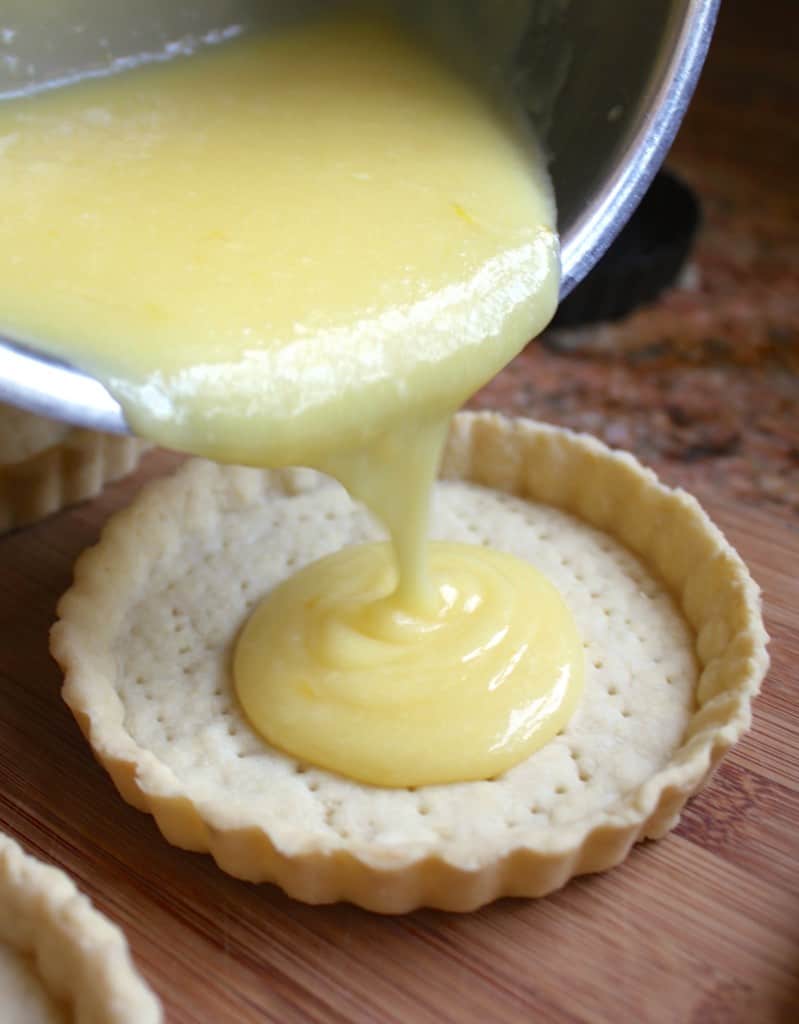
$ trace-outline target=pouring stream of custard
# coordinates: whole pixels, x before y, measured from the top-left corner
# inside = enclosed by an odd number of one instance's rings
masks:
[[[271,594],[245,627],[235,657],[236,690],[253,725],[277,747],[310,762],[378,785],[412,785],[491,776],[522,759],[564,724],[581,693],[582,647],[561,597],[531,567],[505,556],[463,546],[427,546],[429,496],[449,418],[461,403],[501,369],[551,319],[559,286],[554,201],[539,150],[508,104],[466,78],[388,18],[349,12],[168,62],[0,103],[0,330],[84,367],[108,386],[136,431],[166,446],[224,461],[260,466],[308,465],[334,475],[385,523],[393,545],[347,549],[301,572]]]

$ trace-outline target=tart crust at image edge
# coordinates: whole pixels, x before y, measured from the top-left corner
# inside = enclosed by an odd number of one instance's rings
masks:
[[[121,930],[98,912],[63,871],[45,864],[26,854],[14,840],[0,832],[0,909],[6,912],[0,925],[0,940],[32,958],[43,986],[54,999],[70,1008],[76,1024],[158,1024],[162,1019],[159,1002],[135,970],[130,958],[127,941]]]
[[[573,876],[605,870],[623,861],[635,841],[662,836],[676,825],[685,802],[702,787],[725,753],[751,725],[751,704],[767,671],[768,660],[759,591],[745,564],[695,500],[685,492],[668,488],[630,455],[613,451],[593,438],[559,428],[490,413],[460,413],[453,421],[440,475],[445,479],[461,479],[559,508],[617,539],[645,563],[671,594],[694,633],[700,673],[696,691],[697,708],[670,763],[627,794],[621,802],[578,823],[551,827],[545,851],[517,843],[492,862],[467,871],[439,855],[409,849],[337,851],[310,848],[288,856],[274,844],[267,830],[237,821],[231,812],[197,808],[169,768],[137,743],[124,727],[121,701],[85,646],[94,621],[107,610],[106,566],[136,558],[135,544],[156,528],[166,546],[185,532],[183,519],[158,513],[165,492],[178,498],[190,474],[207,471],[207,465],[195,460],[170,480],[152,483],[132,507],[117,515],[103,533],[102,546],[84,552],[75,567],[75,584],[61,599],[50,649],[65,673],[63,695],[94,751],[126,801],[153,815],[166,840],[178,847],[211,854],[225,872],[245,880],[274,882],[294,898],[311,903],[346,901],[383,913],[404,913],[421,905],[465,912],[504,896],[538,897],[561,887]],[[235,489],[238,475],[260,471],[213,467]]]
[[[151,445],[141,439],[124,435],[105,434],[83,429],[72,429],[59,442],[17,463],[0,464],[0,533],[36,522],[69,506],[96,496],[102,491],[105,485],[131,473],[137,466],[142,455]]]

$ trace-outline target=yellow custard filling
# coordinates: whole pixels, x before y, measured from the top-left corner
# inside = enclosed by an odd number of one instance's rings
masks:
[[[526,758],[566,724],[582,692],[582,644],[570,614],[555,588],[531,566],[507,554],[474,546],[438,542],[429,544],[430,573],[435,602],[429,611],[412,613],[396,595],[397,573],[389,545],[366,545],[347,548],[299,572],[273,591],[249,619],[237,645],[234,667],[238,696],[246,713],[270,741],[302,759],[369,784],[411,786],[491,778]]]
[[[489,777],[526,756],[563,725],[580,694],[583,650],[558,594],[525,563],[470,547],[425,547],[430,489],[449,418],[462,402],[503,367],[552,316],[558,295],[558,255],[554,205],[541,154],[506,99],[466,79],[431,49],[386,18],[351,11],[182,59],[0,104],[0,329],[37,344],[92,371],[117,396],[135,430],[161,444],[227,461],[261,465],[309,464],[335,476],[387,525],[393,546],[357,549],[310,567],[273,593],[245,627],[235,659],[237,690],[250,719],[272,743],[304,759],[376,784],[403,785]]]
[[[0,104],[0,320],[4,331],[81,363],[109,385],[136,431],[168,446],[225,461],[258,465],[308,465],[428,414],[445,417],[504,366],[549,319],[556,305],[558,253],[554,207],[545,169],[532,141],[502,104],[388,20],[352,13],[230,43],[184,58]]]

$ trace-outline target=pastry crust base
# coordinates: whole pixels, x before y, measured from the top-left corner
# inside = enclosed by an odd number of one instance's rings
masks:
[[[313,904],[347,900],[378,912],[401,913],[422,905],[467,912],[502,896],[541,896],[562,886],[574,875],[605,870],[622,861],[635,841],[660,837],[676,824],[685,801],[700,789],[723,756],[751,724],[751,704],[769,665],[758,590],[743,562],[691,496],[666,487],[629,455],[613,452],[596,440],[561,429],[490,414],[461,414],[454,419],[442,469],[443,478],[469,481],[565,511],[625,545],[667,589],[693,634],[698,675],[691,717],[669,762],[607,806],[579,820],[553,824],[535,841],[517,835],[497,856],[465,858],[417,843],[331,845],[298,828],[294,833],[254,824],[233,793],[196,799],[172,770],[132,737],[114,681],[116,666],[108,622],[128,610],[146,584],[149,563],[162,563],[178,550],[192,526],[264,500],[272,492],[291,493],[303,471],[261,472],[192,462],[171,479],[151,485],[131,507],[110,522],[99,545],[79,559],[74,585],[59,604],[60,620],[52,630],[51,648],[65,672],[64,696],[96,754],[127,801],[153,815],[167,840],[186,849],[210,852],[225,872],[251,881],[274,881],[293,897]]]
[[[10,837],[0,834],[0,941],[32,959],[44,988],[60,1006],[69,1007],[74,1024],[159,1024],[162,1018],[159,1002],[135,970],[130,957],[127,942],[121,930],[100,914],[62,871],[44,864],[28,855]]]
[[[104,434],[82,429],[70,428],[0,405],[0,431],[5,434],[2,440],[3,458],[0,462],[0,533],[40,520],[70,505],[95,496],[101,492],[105,484],[123,477],[135,469],[141,456],[151,445],[141,439],[123,435]],[[10,457],[18,440],[20,457]]]

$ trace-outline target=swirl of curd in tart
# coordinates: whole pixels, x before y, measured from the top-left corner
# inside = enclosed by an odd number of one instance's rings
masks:
[[[476,546],[437,542],[429,544],[428,558],[434,599],[429,609],[413,611],[395,597],[396,569],[389,544],[349,547],[305,568],[276,588],[249,619],[236,646],[235,663],[238,696],[248,715],[276,745],[304,760],[370,784],[408,786],[489,778],[513,766],[555,735],[572,714],[582,689],[582,645],[568,609],[553,585],[531,566],[507,554]]]

